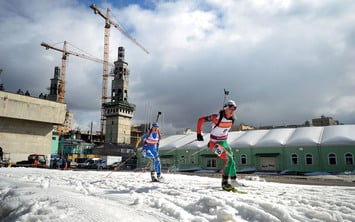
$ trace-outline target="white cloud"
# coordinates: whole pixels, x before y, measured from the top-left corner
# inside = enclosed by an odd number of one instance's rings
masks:
[[[355,39],[353,24],[355,20],[354,12],[355,4],[350,1],[339,2],[335,0],[321,1],[211,1],[156,1],[154,9],[143,8],[138,5],[116,8],[109,3],[104,5],[96,4],[104,13],[109,6],[111,10],[111,18],[129,31],[133,37],[149,51],[149,56],[113,26],[110,32],[110,61],[117,59],[117,47],[124,45],[126,52],[126,57],[130,70],[130,91],[129,98],[137,107],[134,121],[146,119],[144,105],[149,101],[156,111],[163,110],[171,132],[185,128],[194,128],[198,116],[217,111],[223,99],[223,87],[231,91],[230,97],[238,101],[240,108],[237,113],[240,117],[237,123],[264,125],[287,121],[291,123],[302,123],[317,114],[332,115],[336,119],[345,119],[349,123],[355,123],[355,118],[349,118],[347,113],[354,113],[354,106],[343,106],[354,95],[351,89],[355,85],[350,76],[355,72],[353,51]],[[81,49],[102,60],[103,52],[104,20],[90,9],[88,5],[73,1],[48,2],[44,1],[34,1],[30,4],[23,0],[0,2],[0,32],[0,65],[3,70],[2,82],[7,90],[15,91],[19,88],[28,89],[35,95],[47,88],[55,66],[61,66],[61,53],[50,50],[47,51],[38,44],[43,41],[53,44],[66,40],[77,47],[71,50]],[[96,113],[99,122],[102,73],[102,65],[85,59],[69,56],[67,75],[67,89],[66,100],[70,109],[80,114],[75,115],[76,121],[86,127],[92,119],[85,116],[86,112]],[[326,98],[330,98],[334,94],[338,95],[335,109],[329,110]],[[61,48],[63,44],[59,43],[56,47]],[[350,81],[338,81],[346,78]]]

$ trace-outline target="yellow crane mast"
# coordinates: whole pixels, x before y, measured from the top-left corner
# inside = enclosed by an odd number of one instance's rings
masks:
[[[64,97],[65,99],[65,83],[66,69],[67,57],[68,55],[72,55],[86,59],[96,62],[100,63],[104,63],[104,61],[100,59],[96,58],[80,53],[75,52],[70,50],[67,50],[67,42],[65,41],[64,40],[63,49],[60,49],[53,46],[47,43],[43,42],[42,41],[41,46],[45,47],[47,50],[50,49],[60,52],[62,52],[62,56],[61,75],[61,81],[59,85],[58,96],[57,102],[63,103],[65,102]],[[61,135],[61,126],[58,126],[57,130],[59,135]],[[107,62],[107,65],[114,67],[114,63]]]
[[[112,24],[115,28],[116,28],[123,34],[139,47],[148,54],[149,54],[148,50],[146,49],[131,36],[121,27],[110,19],[109,14],[110,10],[108,7],[105,15],[94,5],[96,4],[91,4],[90,7],[94,12],[95,14],[99,14],[105,21],[105,27],[104,25],[105,30],[104,35],[104,46],[103,67],[103,73],[102,90],[102,94],[101,115],[101,136],[103,139],[103,133],[105,121],[104,104],[106,103],[107,95],[107,86],[108,70],[109,48],[109,44],[110,28]]]
[[[57,51],[62,52],[62,57],[61,76],[61,82],[58,95],[58,101],[56,102],[64,103],[65,91],[65,81],[66,69],[67,57],[68,55],[72,55],[86,59],[96,62],[100,63],[104,63],[104,61],[100,59],[96,58],[80,53],[75,52],[67,49],[66,47],[67,43],[68,42],[64,41],[63,48],[64,49],[60,49],[53,46],[47,43],[43,42],[42,41],[41,46],[45,47],[48,51],[48,49],[52,49]],[[108,65],[114,67],[114,64],[109,62],[107,62]]]

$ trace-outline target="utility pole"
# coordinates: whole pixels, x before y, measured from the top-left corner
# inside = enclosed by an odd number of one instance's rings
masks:
[[[90,134],[90,143],[92,143],[92,131],[93,127],[93,123],[91,120]]]
[[[1,75],[3,70],[1,68],[0,71],[0,91],[3,90],[4,90],[4,89],[1,79]]]

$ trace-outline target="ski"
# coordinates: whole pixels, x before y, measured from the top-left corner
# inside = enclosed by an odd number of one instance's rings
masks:
[[[153,177],[151,178],[151,182],[164,182],[164,178],[162,177],[159,178]]]
[[[281,192],[283,193],[278,194],[278,196],[281,196],[287,193],[285,192]]]
[[[221,189],[224,191],[236,193],[241,194],[248,194],[248,192],[240,190],[234,187],[229,190],[227,190]]]
[[[246,191],[238,190],[238,189],[234,187],[231,191],[234,193],[244,194],[248,194],[247,193]]]
[[[148,182],[153,183],[160,183],[167,184],[169,183],[163,180],[158,180],[152,181],[152,180]]]

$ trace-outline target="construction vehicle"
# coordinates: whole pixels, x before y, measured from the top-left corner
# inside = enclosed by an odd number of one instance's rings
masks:
[[[101,136],[103,139],[103,134],[105,122],[105,112],[104,105],[106,102],[107,97],[108,99],[107,92],[107,79],[109,75],[108,71],[108,67],[109,63],[108,64],[109,54],[109,44],[110,28],[112,24],[115,28],[116,28],[123,34],[139,47],[148,54],[149,54],[148,50],[146,49],[139,43],[120,26],[111,20],[109,14],[111,9],[107,8],[105,16],[95,5],[96,4],[91,4],[90,7],[95,12],[93,13],[98,14],[105,20],[105,24],[104,29],[105,27],[104,36],[104,45],[103,66],[103,71],[102,92],[101,113],[101,124],[100,128]]]

